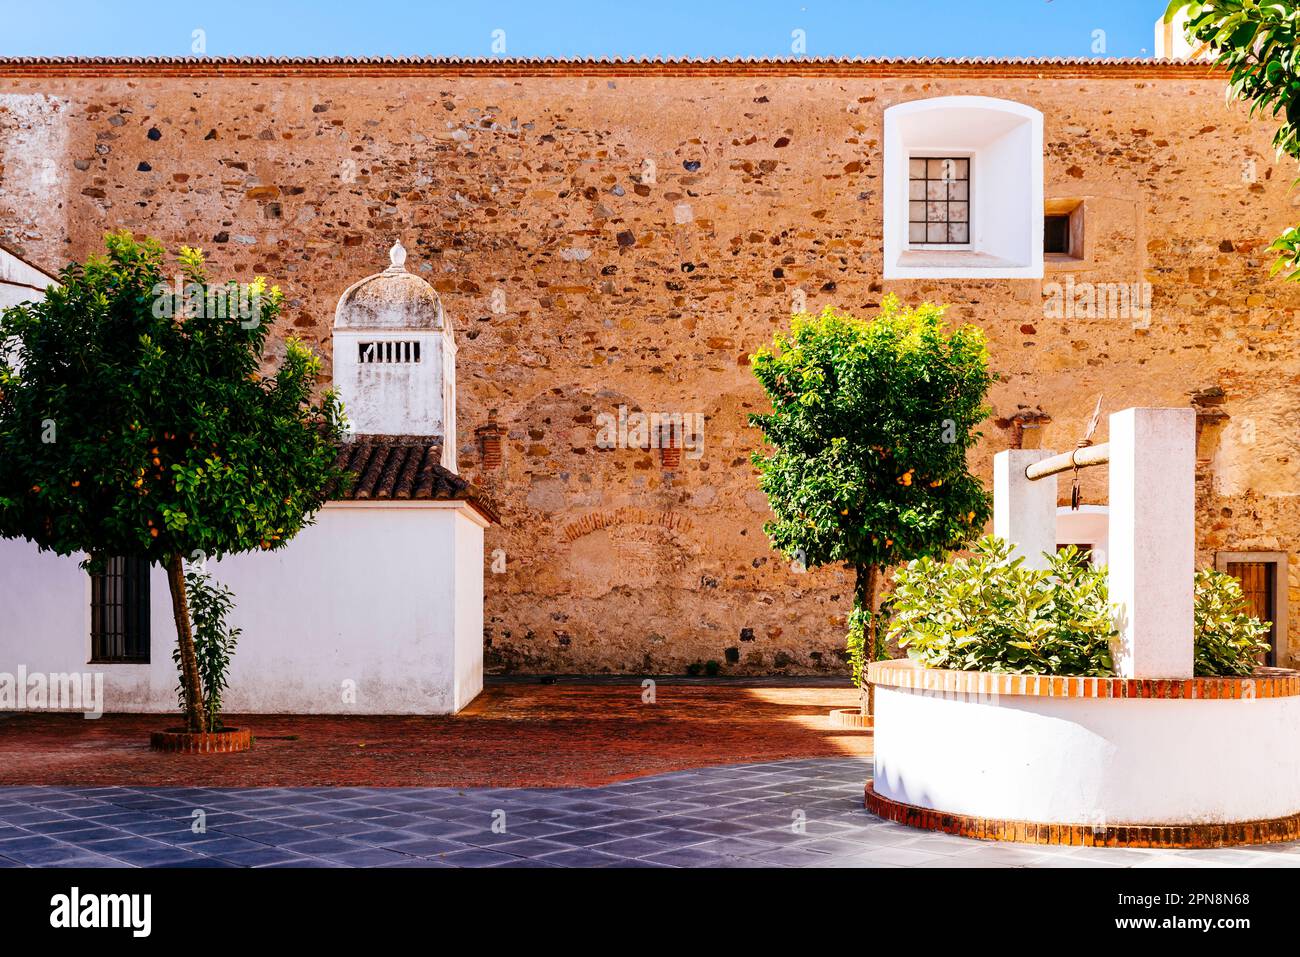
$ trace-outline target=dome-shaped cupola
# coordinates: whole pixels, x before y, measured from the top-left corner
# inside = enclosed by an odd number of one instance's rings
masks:
[[[399,240],[390,251],[390,265],[384,271],[367,277],[355,283],[343,293],[336,308],[334,330],[386,331],[443,330],[445,321],[443,308],[437,293],[429,283],[405,269],[407,253]]]
[[[356,435],[405,436],[425,438],[442,445],[441,464],[455,472],[455,344],[453,332],[437,294],[429,283],[406,270],[406,251],[399,240],[390,251],[390,264],[385,270],[354,283],[343,293],[336,308],[333,333],[335,386],[343,402],[351,432]]]

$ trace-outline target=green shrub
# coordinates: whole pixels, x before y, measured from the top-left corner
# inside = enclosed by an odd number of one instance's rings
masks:
[[[1073,545],[1050,557],[1050,570],[1026,569],[1005,541],[988,536],[976,544],[971,555],[942,562],[927,557],[908,563],[896,572],[888,637],[927,667],[960,670],[1105,677],[1114,675],[1110,641],[1115,637],[1114,609],[1107,597],[1107,569],[1091,567]],[[1195,578],[1194,633],[1195,675],[1200,676],[1250,675],[1269,646],[1263,639],[1270,625],[1248,615],[1239,581],[1218,571],[1199,570]]]
[[[1270,644],[1262,638],[1269,633],[1270,624],[1246,614],[1246,601],[1239,582],[1235,577],[1213,570],[1197,570],[1194,609],[1195,631],[1195,675],[1200,676],[1248,675],[1257,667],[1259,656],[1269,650]]]
[[[1113,673],[1110,642],[1115,632],[1104,569],[1093,568],[1072,545],[1051,558],[1050,570],[1026,569],[1022,558],[1011,559],[1011,546],[1002,540],[988,536],[974,545],[971,555],[943,562],[927,557],[910,562],[895,572],[889,638],[927,667],[960,670],[1062,675],[1105,676]]]
[[[227,690],[229,665],[242,630],[228,626],[227,618],[233,606],[232,592],[205,572],[189,571],[185,577],[189,609],[193,624],[193,641],[199,676],[201,681],[208,728],[212,731],[223,730],[221,715],[223,692]],[[184,683],[177,687],[182,711],[185,706]],[[179,666],[180,648],[173,650],[173,658]]]

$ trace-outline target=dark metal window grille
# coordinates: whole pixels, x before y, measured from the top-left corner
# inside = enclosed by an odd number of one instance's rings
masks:
[[[378,341],[358,343],[358,361],[363,364],[384,363],[419,363],[421,359],[420,341],[396,341],[382,340]]]
[[[914,157],[909,160],[909,242],[914,245],[941,245],[968,244],[970,240],[970,157]]]
[[[149,562],[143,559],[115,557],[108,560],[104,570],[91,575],[92,662],[148,663],[150,659]]]

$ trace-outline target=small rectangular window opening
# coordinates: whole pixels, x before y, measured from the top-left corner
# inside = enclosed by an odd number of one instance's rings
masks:
[[[1049,254],[1072,255],[1071,242],[1071,216],[1067,214],[1047,214],[1044,218],[1044,253]]]

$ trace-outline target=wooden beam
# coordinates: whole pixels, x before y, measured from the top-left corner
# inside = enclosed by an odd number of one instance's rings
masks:
[[[1107,464],[1110,459],[1110,447],[1108,442],[1097,445],[1087,446],[1062,453],[1029,465],[1025,470],[1026,478],[1032,481],[1078,468]]]

